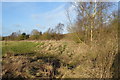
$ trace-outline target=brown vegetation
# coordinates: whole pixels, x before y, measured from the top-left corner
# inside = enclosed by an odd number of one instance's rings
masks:
[[[70,22],[71,23],[68,27],[70,33],[66,34],[62,34],[64,24],[59,23],[54,29],[49,29],[44,33],[41,32],[36,30],[32,31],[32,34],[28,36],[24,33],[16,36],[15,32],[11,35],[7,37],[3,37],[3,40],[40,40],[41,44],[34,46],[35,48],[33,52],[35,52],[35,54],[31,56],[21,55],[14,55],[16,54],[11,55],[3,56],[3,63],[2,61],[3,67],[3,78],[14,78],[19,76],[23,78],[75,78],[119,78],[120,76],[119,74],[120,68],[115,66],[120,66],[116,63],[118,63],[119,56],[118,45],[118,19],[117,12],[113,12],[112,14],[106,15],[104,14],[107,14],[107,10],[114,4],[106,3],[90,3],[92,2],[85,3],[79,2],[81,3],[74,4],[77,14],[75,15],[78,15],[75,22],[73,23],[71,22],[69,14],[67,14]],[[38,41],[34,41],[32,42],[39,43],[39,41]],[[43,40],[48,40],[46,41],[41,41]]]

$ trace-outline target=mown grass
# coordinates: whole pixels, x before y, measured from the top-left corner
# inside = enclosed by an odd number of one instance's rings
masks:
[[[43,45],[43,43],[37,42],[21,41],[10,41],[12,42],[8,41],[10,42],[2,42],[2,55],[6,54],[7,53],[12,53],[16,54],[23,53],[34,53],[34,51],[37,45]]]

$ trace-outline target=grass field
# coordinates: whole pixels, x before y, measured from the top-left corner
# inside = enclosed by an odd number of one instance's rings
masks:
[[[16,54],[21,53],[33,53],[35,48],[37,45],[41,45],[41,43],[30,42],[24,41],[26,42],[22,41],[24,42],[20,41],[11,41],[9,42],[2,42],[2,54],[4,55],[6,53],[12,53]]]

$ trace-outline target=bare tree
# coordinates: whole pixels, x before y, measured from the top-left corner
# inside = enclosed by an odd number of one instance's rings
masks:
[[[58,34],[62,34],[64,25],[65,24],[59,23],[58,24],[55,28],[56,33]]]
[[[84,29],[85,33],[85,35],[87,38],[88,30],[90,30],[90,41],[93,41],[93,31],[96,27],[100,27],[101,26],[102,28],[103,23],[106,22],[110,15],[108,15],[108,10],[112,5],[112,3],[106,2],[73,2],[75,3],[71,3],[73,4],[71,5],[75,7],[75,11],[77,12],[76,16],[77,14],[77,20],[75,26],[73,26],[72,31],[74,28],[74,31],[78,32],[82,30],[83,31]],[[68,18],[69,20],[71,19],[69,18]],[[68,17],[70,17],[69,15]]]
[[[39,30],[33,29],[31,33],[31,35],[40,35],[42,33],[38,31]]]

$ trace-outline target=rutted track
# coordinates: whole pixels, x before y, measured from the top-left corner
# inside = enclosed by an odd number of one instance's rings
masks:
[[[34,56],[30,57],[29,55],[29,57],[21,54],[22,55],[18,54],[20,55],[10,55],[3,57],[3,63],[2,61],[3,69],[2,68],[3,72],[2,73],[3,79],[13,79],[18,78],[25,79],[29,79],[34,78],[32,79],[36,78],[34,79],[47,78],[56,78],[56,76],[60,73],[56,70],[59,68],[60,68],[60,60],[57,59],[53,57],[40,57]]]

